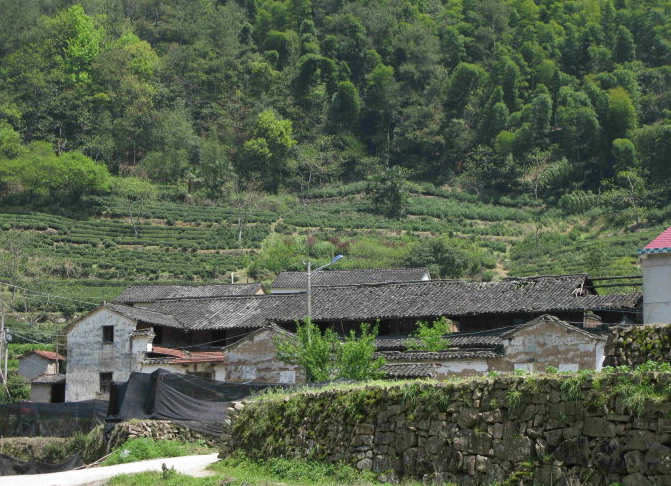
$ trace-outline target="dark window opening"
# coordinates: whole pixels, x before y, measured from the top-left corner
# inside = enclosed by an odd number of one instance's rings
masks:
[[[163,340],[163,328],[159,326],[157,326],[153,328],[155,336],[153,340],[153,344],[157,344],[158,345],[162,344]]]
[[[109,394],[111,389],[111,385],[113,377],[113,372],[101,372],[100,375],[100,394]]]
[[[212,333],[212,345],[215,346],[226,346],[227,333],[226,330],[213,330]]]
[[[102,339],[103,343],[113,343],[114,341],[114,326],[103,326],[102,329]]]

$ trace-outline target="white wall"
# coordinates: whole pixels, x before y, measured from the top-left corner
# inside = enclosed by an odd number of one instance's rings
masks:
[[[58,372],[57,363],[55,360],[50,360],[36,354],[33,353],[21,358],[19,362],[18,374],[29,381],[42,374],[55,374]]]
[[[662,323],[671,323],[671,253],[660,253],[658,254],[645,254],[641,256],[641,263],[643,270],[643,324]]]
[[[65,401],[77,401],[101,398],[106,398],[99,394],[100,384],[98,375],[102,372],[112,372],[114,381],[122,381],[127,380],[134,366],[134,358],[131,351],[130,334],[136,327],[136,323],[105,308],[101,308],[94,311],[79,322],[69,331],[67,338],[68,354],[66,388]],[[103,343],[103,336],[102,327],[109,325],[114,326],[114,343]]]
[[[32,384],[30,394],[30,402],[38,402],[47,403],[51,402],[52,386],[51,384]]]

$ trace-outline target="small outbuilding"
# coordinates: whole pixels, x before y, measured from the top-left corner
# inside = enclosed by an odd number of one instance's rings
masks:
[[[41,375],[53,375],[59,373],[59,363],[65,361],[65,357],[53,351],[35,350],[25,354],[19,358],[18,374],[30,382],[35,378]]]

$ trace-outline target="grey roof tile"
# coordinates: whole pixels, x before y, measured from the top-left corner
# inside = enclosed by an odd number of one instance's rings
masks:
[[[406,378],[431,378],[435,376],[437,369],[437,365],[430,363],[403,363],[399,364],[386,364],[381,367],[381,371],[384,372],[387,378],[395,378],[399,379]]]
[[[66,374],[42,374],[31,380],[31,383],[36,384],[56,384],[65,383],[66,379]]]
[[[521,314],[602,309],[635,309],[641,299],[641,294],[628,294],[603,296],[575,296],[574,291],[582,286],[587,279],[586,275],[527,277],[487,283],[454,281],[435,281],[330,287],[317,287],[313,289],[312,299],[313,319],[317,321],[370,321],[375,319],[396,318],[424,319],[443,315],[457,318],[468,315],[515,313]],[[270,322],[290,323],[306,316],[307,295],[303,294],[279,294],[200,299],[165,300],[146,305],[143,309],[161,314],[161,319],[171,315],[185,329],[210,329],[259,328]],[[484,338],[470,338],[471,345]]]
[[[403,269],[378,269],[356,270],[325,270],[313,274],[311,280],[311,285],[316,286],[334,286],[397,282],[405,282],[420,281],[430,276],[428,268],[405,268]],[[303,289],[307,288],[307,276],[306,272],[291,272],[287,271],[279,274],[270,286],[274,289],[280,288]]]
[[[107,304],[104,306],[112,311],[117,313],[132,320],[145,322],[151,324],[160,325],[170,327],[176,327],[181,328],[184,326],[176,320],[174,316],[160,312],[141,308],[115,304]]]
[[[149,302],[153,302],[163,300],[193,298],[210,298],[234,296],[253,295],[262,289],[261,283],[251,283],[249,284],[198,285],[137,285],[128,287],[122,294],[115,298],[114,302],[127,304]]]
[[[410,362],[417,361],[443,361],[469,359],[481,359],[498,358],[503,354],[499,351],[494,349],[469,349],[465,350],[455,349],[451,349],[438,352],[414,351],[396,351],[376,353],[376,356],[384,357],[387,361],[406,361]]]

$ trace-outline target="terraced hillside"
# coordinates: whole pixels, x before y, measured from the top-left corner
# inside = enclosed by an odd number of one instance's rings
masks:
[[[474,263],[463,270],[463,277],[487,280],[508,276],[588,271],[594,275],[618,275],[639,273],[634,252],[664,228],[664,224],[651,225],[637,230],[612,229],[603,216],[564,217],[553,211],[548,212],[531,198],[503,199],[493,202],[483,202],[472,196],[424,185],[417,187],[409,199],[409,215],[402,219],[388,219],[372,213],[368,202],[361,194],[361,183],[312,191],[302,198],[269,198],[246,211],[246,221],[239,223],[240,212],[234,208],[158,201],[147,207],[136,234],[121,201],[111,198],[97,198],[89,202],[94,209],[90,215],[76,218],[8,207],[2,208],[0,226],[3,230],[20,231],[31,235],[29,241],[35,253],[48,262],[48,273],[26,283],[33,290],[77,300],[51,299],[47,306],[49,311],[62,312],[68,316],[114,297],[129,283],[138,281],[195,282],[230,281],[232,272],[238,279],[269,281],[277,272],[287,269],[300,270],[304,259],[326,260],[339,252],[348,256],[339,263],[339,268],[399,267],[431,262],[432,255],[427,255],[426,241],[442,239],[449,245],[460,246]]]

